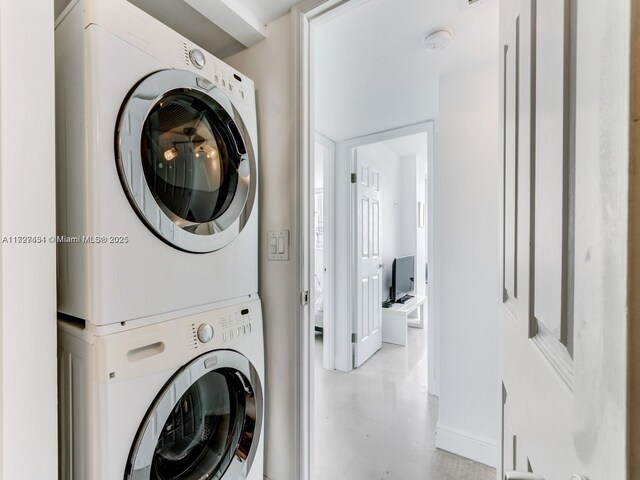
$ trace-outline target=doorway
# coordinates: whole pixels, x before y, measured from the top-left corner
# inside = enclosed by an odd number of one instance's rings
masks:
[[[312,181],[314,197],[308,248],[313,252],[314,289],[311,298],[314,327],[313,357],[310,361],[315,374],[311,389],[314,393],[314,478],[350,478],[373,473],[359,458],[375,458],[377,451],[393,451],[394,460],[385,457],[385,462],[399,479],[408,474],[412,455],[417,455],[417,448],[430,449],[434,442],[438,400],[431,393],[430,381],[436,379],[433,354],[430,348],[428,286],[426,282],[429,259],[436,255],[427,248],[436,246],[428,240],[433,234],[428,171],[435,169],[433,121],[428,121],[335,144],[321,135],[316,135]],[[390,300],[394,261],[411,257],[411,300],[406,304],[397,303],[390,309],[383,308],[382,303]],[[379,280],[380,294],[366,306],[372,328],[363,332],[363,290],[358,290],[363,283],[373,285],[373,280],[361,282],[357,276],[358,264],[366,250],[366,258],[381,268],[372,274]],[[380,324],[397,306],[399,311],[390,320],[405,326],[395,329],[404,339],[383,337],[381,324],[379,343],[366,357],[359,359],[357,352],[358,339],[372,340],[376,315],[369,310],[376,307]],[[385,432],[395,429],[398,435],[408,427],[406,411],[417,412],[409,416],[413,428],[412,433],[385,448]],[[453,458],[435,450],[430,461],[446,470]],[[361,199],[363,185],[376,192],[375,200],[369,191],[367,203],[376,203],[363,209]],[[398,399],[385,396],[380,389],[382,384],[400,394]],[[332,298],[331,317],[327,316],[326,298]],[[417,464],[412,466],[417,472],[431,467]],[[333,272],[328,281],[321,281],[328,270]],[[333,246],[332,255],[326,255],[326,245]],[[326,154],[334,144],[335,155]],[[326,157],[331,159],[331,168],[327,168]],[[333,358],[327,358],[327,352],[334,352]],[[370,243],[363,249],[364,238]],[[341,438],[340,443],[327,440]],[[333,280],[333,289],[326,287]]]
[[[294,83],[296,97],[300,102],[301,109],[295,112],[294,129],[299,129],[296,136],[295,153],[301,160],[299,166],[300,170],[294,173],[300,177],[300,212],[296,217],[301,229],[301,251],[296,266],[296,279],[300,277],[303,290],[312,290],[314,281],[313,253],[310,239],[313,238],[312,218],[315,200],[315,189],[311,174],[314,169],[313,161],[315,132],[313,116],[315,92],[313,88],[313,59],[308,56],[316,37],[311,21],[317,19],[326,5],[320,7],[316,4],[303,11],[294,11],[294,32],[301,42],[295,45],[297,63],[294,68],[298,75]],[[300,310],[300,330],[302,344],[300,364],[301,383],[300,400],[302,421],[301,426],[301,437],[302,469],[300,478],[313,478],[315,467],[312,463],[313,457],[312,453],[315,449],[314,430],[320,430],[320,425],[313,410],[320,411],[318,400],[313,397],[314,389],[322,380],[323,371],[317,372],[312,354],[315,337],[315,324],[312,317],[312,301],[308,307],[304,305],[304,294],[303,304]],[[346,226],[347,230],[353,225],[354,203],[349,192],[351,174],[358,174],[353,167],[353,151],[362,146],[398,136],[393,124],[384,129],[368,129],[385,138],[372,139],[370,135],[354,136],[355,140],[342,140],[338,137],[329,136],[336,141],[336,157],[335,168],[336,190],[335,198],[336,213],[348,212]],[[335,344],[334,357],[335,369],[348,372],[353,369],[353,345],[351,336],[354,332],[352,323],[335,321]],[[432,389],[434,393],[438,391],[437,332],[437,316],[428,314],[426,342],[433,342],[434,348],[426,350],[437,360],[425,362],[426,373],[421,378],[427,377],[422,394]],[[343,258],[335,251],[335,266],[346,266],[350,268],[349,275],[335,275],[334,319],[338,318],[338,293],[345,293],[348,298],[354,282],[355,272],[353,255],[354,249],[346,248],[347,254]],[[437,250],[437,243],[430,237],[423,248],[429,249],[429,297],[436,299],[433,290],[437,284],[438,268],[434,261],[438,257],[430,252]],[[403,128],[415,130],[404,134],[417,133],[425,130],[425,124],[429,124],[431,139],[429,148],[434,149],[434,132],[433,123],[413,118],[414,123],[406,122],[409,126]],[[428,197],[423,208],[426,218],[425,223],[437,224],[438,218],[432,214],[433,204]],[[375,354],[371,359],[353,372],[346,374],[331,372],[336,378],[359,374],[372,365],[376,358]],[[336,248],[341,244],[337,238],[347,238],[347,243],[357,237],[348,235],[344,237],[339,234],[340,224],[336,222],[335,228]],[[427,184],[436,177],[437,168],[428,168],[429,172],[435,174],[427,176]],[[392,113],[409,109],[395,105],[387,111]],[[352,320],[354,300],[352,295],[347,301],[351,302],[352,309],[346,309]],[[427,309],[436,311],[435,302],[430,302]],[[347,188],[342,191],[340,186],[345,180],[349,183]],[[358,455],[363,458],[375,458],[375,452],[368,455]],[[437,90],[422,88],[428,91],[436,91],[434,103],[437,103]],[[377,452],[383,451],[383,444],[379,443]],[[423,118],[434,118],[436,115],[426,114]],[[429,432],[425,425],[421,423],[421,430]],[[386,409],[380,409],[378,414],[385,415]],[[427,188],[434,197],[435,188]],[[371,375],[370,378],[384,378],[378,375]],[[392,383],[388,382],[388,386],[395,391]],[[435,162],[434,156],[430,154],[429,159]],[[397,478],[407,478],[401,475],[396,473]],[[380,105],[377,101],[367,105]],[[341,162],[340,158],[346,158],[348,162]],[[470,478],[482,478],[472,474]],[[334,2],[329,8],[337,7]],[[406,407],[395,405],[401,410]],[[424,272],[425,278],[427,269],[425,264]],[[404,125],[400,121],[394,125]],[[424,175],[420,180],[421,185],[424,180]],[[369,424],[369,419],[365,418],[365,423]],[[338,423],[346,425],[347,421]],[[329,132],[321,130],[325,135]],[[416,203],[416,211],[420,208]],[[417,220],[417,212],[413,216]],[[433,229],[428,235],[433,235]],[[396,378],[402,377],[397,373]],[[320,349],[324,354],[324,347]]]
[[[362,363],[380,348],[380,343],[358,362],[353,340],[366,339],[382,320],[382,303],[390,300],[394,259],[406,256],[412,256],[411,292],[405,292],[415,298],[402,307],[411,319],[427,329],[429,346],[429,393],[437,395],[438,377],[437,323],[435,316],[435,280],[427,284],[427,271],[435,272],[436,246],[434,232],[437,226],[433,207],[435,186],[426,172],[435,171],[434,138],[434,121],[420,123],[341,142],[335,143],[321,135],[316,135],[313,175],[309,183],[315,187],[309,222],[313,229],[309,236],[309,249],[314,252],[312,304],[313,308],[314,337],[321,334],[324,344],[322,362],[326,369],[348,372]],[[372,260],[380,276],[380,291],[375,302],[378,314],[368,311],[365,319],[361,310],[363,293],[356,278],[362,253],[362,238],[371,242],[365,257]],[[369,214],[363,224],[361,203],[357,199],[357,183],[352,183],[352,173],[358,183],[371,183],[381,198],[373,205],[368,204]],[[318,249],[319,206],[323,207],[322,250]],[[372,176],[364,182],[361,171],[356,173],[358,161],[368,166],[364,174]],[[359,207],[361,223],[357,223]],[[322,203],[317,202],[322,191]],[[369,228],[365,236],[363,227]]]

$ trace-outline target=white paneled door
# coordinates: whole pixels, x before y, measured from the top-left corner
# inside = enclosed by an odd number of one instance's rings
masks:
[[[503,195],[502,228],[503,287],[501,308],[502,448],[501,477],[514,470],[548,480],[626,480],[626,208],[628,115],[629,1],[623,0],[608,2],[584,2],[577,0],[503,0],[501,39],[503,45],[502,72]]]
[[[356,248],[356,299],[354,307],[355,330],[354,347],[354,368],[358,367],[382,347],[381,315],[382,311],[382,284],[381,280],[382,268],[382,262],[380,254],[380,179],[379,172],[374,169],[358,154],[358,150],[354,148],[353,152],[356,172],[355,178],[356,224],[355,232]]]

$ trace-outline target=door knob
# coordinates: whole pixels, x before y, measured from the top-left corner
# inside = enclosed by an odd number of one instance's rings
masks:
[[[532,473],[518,472],[506,472],[505,475],[505,480],[545,480],[544,478],[539,476]]]
[[[385,268],[385,264],[384,263],[380,263],[379,266],[380,270],[381,269]]]

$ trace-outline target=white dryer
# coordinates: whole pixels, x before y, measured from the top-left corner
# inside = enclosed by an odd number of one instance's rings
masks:
[[[64,480],[193,480],[197,479],[242,480],[263,480],[263,464],[264,362],[261,309],[258,299],[220,309],[103,336],[96,336],[80,325],[59,320],[59,406],[60,438],[59,479]]]
[[[74,0],[56,22],[56,68],[58,235],[58,305],[60,312],[100,326],[139,319],[159,321],[188,313],[188,308],[210,309],[223,302],[255,295],[258,289],[257,184],[257,133],[254,86],[252,81],[125,0]]]

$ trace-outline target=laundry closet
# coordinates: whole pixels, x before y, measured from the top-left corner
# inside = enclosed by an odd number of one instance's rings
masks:
[[[59,469],[62,480],[241,479],[263,479],[264,367],[262,312],[258,291],[258,147],[254,84],[247,77],[126,0],[72,0],[55,23],[57,236],[58,282]]]

